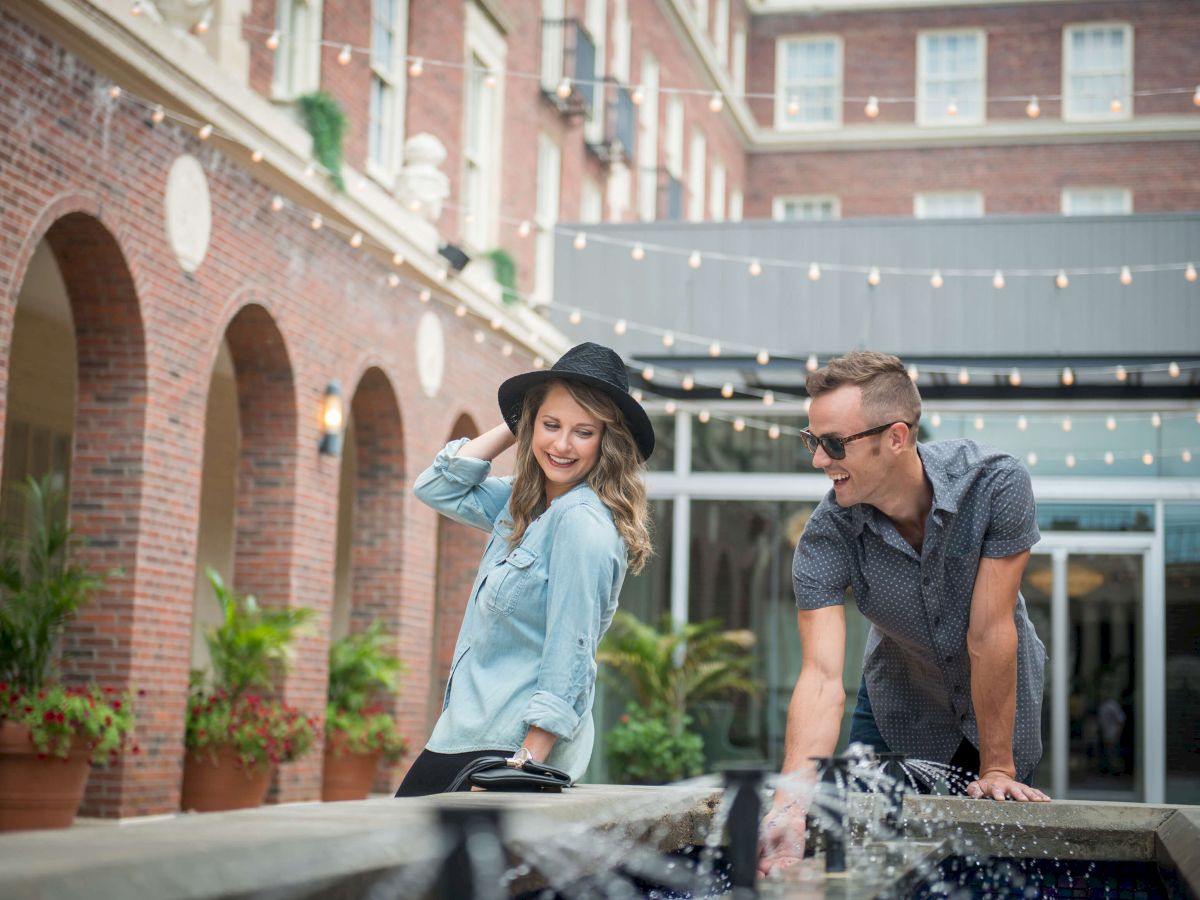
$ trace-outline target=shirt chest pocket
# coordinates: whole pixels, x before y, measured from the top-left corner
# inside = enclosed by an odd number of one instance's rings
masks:
[[[516,547],[504,558],[497,562],[488,576],[482,590],[484,602],[491,611],[504,615],[510,614],[516,606],[521,596],[531,588],[537,576],[535,564],[538,557],[537,553],[523,547]]]

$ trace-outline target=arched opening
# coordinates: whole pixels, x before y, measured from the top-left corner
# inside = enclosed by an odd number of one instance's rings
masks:
[[[489,536],[482,531],[452,521],[444,516],[439,516],[437,528],[437,560],[432,652],[430,659],[430,688],[426,734],[430,732],[441,711],[455,644],[479,563]],[[456,422],[448,439],[478,436],[479,432],[473,420],[464,413]]]
[[[8,361],[3,474],[0,486],[5,524],[20,533],[27,513],[10,488],[28,476],[49,476],[53,484],[65,491],[73,528],[86,543],[75,552],[79,562],[93,572],[112,572],[105,585],[66,628],[61,649],[61,673],[68,684],[92,681],[119,689],[148,686],[134,683],[135,589],[143,487],[145,414],[147,387],[144,336],[138,300],[126,261],[113,235],[94,216],[74,212],[57,219],[34,250],[17,293]],[[156,750],[178,738],[150,723],[140,726],[138,741],[148,751],[141,757],[124,756],[116,766],[92,772],[81,814],[115,816],[133,813],[139,800],[121,786],[128,780],[153,781],[161,765]]]

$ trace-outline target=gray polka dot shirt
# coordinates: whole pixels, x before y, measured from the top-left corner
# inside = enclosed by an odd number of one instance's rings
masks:
[[[831,491],[814,512],[797,546],[793,566],[794,589],[799,609],[810,610],[843,603],[845,590],[851,586],[858,609],[872,623],[864,655],[864,676],[878,728],[893,751],[947,764],[964,737],[979,746],[978,728],[971,697],[970,664],[966,642],[972,594],[980,557],[1007,557],[1031,548],[1040,538],[1029,474],[1015,458],[966,439],[919,444],[917,449],[934,493],[920,554],[906,542],[890,520],[869,504],[840,508]],[[1014,618],[1018,637],[1016,713],[1012,746],[1018,778],[1030,774],[1041,756],[1041,719],[1045,653],[1019,593]]]

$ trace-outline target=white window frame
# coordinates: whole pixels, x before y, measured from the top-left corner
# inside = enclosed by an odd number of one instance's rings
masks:
[[[707,164],[707,137],[701,129],[693,127],[689,146],[687,182],[687,221],[702,222],[705,216],[705,185]]]
[[[984,196],[982,192],[976,191],[930,191],[914,193],[913,204],[913,215],[917,219],[978,218],[984,216]],[[948,201],[952,198],[956,201],[970,200],[972,204],[972,211],[951,215],[942,214],[934,207],[938,201]]]
[[[718,62],[724,67],[728,67],[729,59],[730,21],[730,0],[715,0],[712,33],[712,37]]]
[[[825,130],[841,127],[843,122],[844,44],[842,36],[834,34],[807,34],[803,35],[785,35],[776,39],[774,128],[780,131],[802,131]],[[798,82],[799,87],[833,87],[833,120],[817,122],[793,121],[787,110],[790,84],[786,80],[787,47],[792,44],[833,44],[836,60],[835,66],[836,74],[832,82]]]
[[[373,90],[376,79],[381,85],[387,96],[383,102],[381,128],[383,145],[380,149],[371,146],[373,127],[372,111],[368,99],[368,146],[367,171],[370,176],[390,189],[394,186],[396,177],[402,165],[405,134],[406,79],[408,0],[390,0],[393,9],[391,55],[386,68],[376,61],[374,49],[374,25],[376,4],[381,0],[372,0],[372,46],[370,62]]]
[[[601,222],[603,218],[603,197],[600,187],[592,178],[586,176],[581,180],[579,222],[593,224]]]
[[[496,245],[498,230],[503,129],[504,74],[506,62],[507,46],[502,34],[477,5],[471,4],[466,7],[466,22],[464,48],[464,78],[462,163],[463,209],[462,237],[473,250],[483,251]],[[484,120],[480,124],[481,145],[477,150],[470,146],[470,118],[476,111],[471,103],[473,81],[478,87],[476,96],[483,98],[480,113]],[[479,196],[472,196],[468,189],[472,169],[479,174]],[[477,70],[477,59],[496,80],[492,88],[485,85],[483,72]]]
[[[1131,119],[1133,113],[1133,48],[1134,36],[1132,26],[1127,22],[1094,21],[1064,25],[1062,36],[1062,114],[1064,121],[1079,122],[1123,120]],[[1122,104],[1120,111],[1114,113],[1108,105],[1111,99],[1106,97],[1104,109],[1097,111],[1076,112],[1073,108],[1075,98],[1072,86],[1074,56],[1071,37],[1075,31],[1097,29],[1123,30],[1124,35],[1124,54],[1122,76],[1124,80],[1122,92],[1118,97]],[[1095,72],[1090,74],[1107,74],[1104,72]]]
[[[560,25],[544,26],[539,22],[539,40],[541,56],[539,69],[540,73],[540,83],[542,90],[549,94],[555,90],[564,73],[563,68],[565,44],[565,27]],[[566,18],[566,0],[541,0],[541,16],[543,20],[560,22]]]
[[[1132,193],[1130,189],[1122,186],[1104,185],[1071,185],[1063,188],[1061,195],[1061,211],[1063,215],[1124,215],[1132,213]],[[1084,192],[1102,192],[1114,194],[1121,192],[1121,207],[1120,211],[1105,212],[1072,209],[1076,202],[1072,200],[1073,195]]]
[[[641,221],[653,221],[657,218],[659,182],[658,160],[659,112],[659,67],[656,56],[647,51],[642,58],[640,85],[645,96],[638,110],[638,120],[639,130],[636,149],[638,174],[638,213]]]
[[[694,5],[693,9],[702,31],[707,31],[708,28],[709,14],[708,0],[693,0]]]
[[[747,36],[744,27],[739,26],[733,33],[731,50],[730,73],[732,77],[735,91],[739,96],[746,94],[746,62]]]
[[[918,31],[917,39],[917,124],[924,126],[941,126],[956,127],[982,125],[986,120],[987,92],[987,33],[981,29],[938,29]],[[929,81],[925,71],[928,52],[927,40],[952,36],[975,36],[979,47],[977,74],[979,86],[977,99],[978,111],[976,115],[965,114],[961,109],[957,115],[952,117],[946,114],[944,104],[933,110],[928,102],[926,89]],[[961,107],[962,98],[955,98]]]
[[[709,201],[709,214],[710,220],[718,222],[726,220],[726,168],[723,162],[716,158],[712,163],[710,174],[710,182],[708,191]]]
[[[678,180],[683,181],[684,149],[684,104],[682,98],[676,94],[671,94],[668,98],[666,117],[665,144],[665,167],[670,175]]]
[[[739,188],[734,188],[730,191],[728,217],[731,222],[740,222],[743,218],[743,213],[744,199],[742,190]]]
[[[605,125],[605,107],[607,100],[607,87],[605,83],[608,41],[606,36],[608,4],[607,0],[586,0],[585,9],[585,26],[593,40],[595,51],[595,64],[593,97],[594,101],[584,123],[584,136],[587,143],[597,145],[603,141]]]
[[[808,195],[783,195],[775,196],[772,201],[772,218],[776,221],[833,221],[841,218],[840,198],[836,195],[830,194],[810,194]],[[787,204],[797,204],[830,205],[831,216],[827,218],[802,219],[786,219],[785,212]]]
[[[561,173],[561,150],[557,142],[544,133],[539,133],[537,143],[537,170],[534,221],[536,227],[534,272],[535,278],[533,297],[536,303],[551,303],[553,295],[554,255],[559,208]]]
[[[611,70],[614,77],[623,84],[628,85],[630,81],[631,69],[631,55],[632,25],[628,10],[628,0],[614,0],[614,7],[612,33],[612,63]]]
[[[320,84],[322,25],[322,0],[279,0],[276,9],[276,28],[280,35],[280,44],[274,55],[271,94],[272,100],[289,102],[304,94],[317,90]],[[306,10],[305,17],[298,29],[295,22],[295,14],[298,9]]]

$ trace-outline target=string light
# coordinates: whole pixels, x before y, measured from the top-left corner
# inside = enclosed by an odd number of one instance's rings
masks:
[[[568,320],[571,325],[579,325],[582,319],[582,314],[579,309],[575,309],[568,315]]]
[[[956,99],[952,98],[948,103],[945,110],[947,116],[952,118],[958,115],[959,110]]]
[[[776,440],[780,437],[781,431],[779,425],[773,423],[768,429],[768,437],[772,440]]]
[[[1168,366],[1168,373],[1171,378],[1178,378],[1181,373],[1180,365],[1175,361],[1171,361]]]
[[[1036,452],[1031,451],[1026,455],[1027,464],[1032,467],[1037,465],[1038,460],[1038,456]]]
[[[1038,118],[1040,114],[1040,107],[1037,96],[1033,94],[1025,108],[1026,115],[1030,118],[1034,119]]]
[[[410,63],[408,70],[409,76],[413,78],[420,78],[424,71],[424,60],[420,57],[415,57]]]
[[[919,378],[919,371],[917,365],[910,365],[907,370],[908,376],[913,383],[917,382]]]
[[[636,243],[630,252],[631,258],[636,261],[640,261],[644,259],[645,255],[645,249],[641,243]]]
[[[748,272],[751,277],[759,277],[762,273],[762,266],[758,259],[753,259],[748,266]]]
[[[512,343],[506,341],[501,348],[501,352],[503,356],[508,357],[512,355],[514,349]],[[640,400],[640,396],[638,399]]]
[[[878,117],[880,113],[880,108],[878,98],[873,95],[869,97],[864,109],[864,113],[869,119],[874,119]]]
[[[721,388],[720,392],[722,397],[728,399],[733,396],[734,390],[732,383],[726,381]]]
[[[323,226],[323,217],[319,214],[314,214],[309,222],[311,230],[316,231],[320,230]]]
[[[1149,452],[1145,452],[1142,457],[1142,461],[1144,465],[1149,466],[1153,465],[1154,461],[1153,454]]]
[[[932,273],[930,280],[931,286],[936,289],[940,289],[944,283],[943,277],[938,269]]]
[[[875,287],[879,285],[881,279],[880,272],[877,266],[872,266],[869,272],[867,280],[868,284],[872,287]]]
[[[733,429],[737,432],[744,432],[746,425],[745,420],[739,417],[734,420],[733,425]]]
[[[315,174],[315,167],[310,163],[308,163],[303,171],[303,177],[307,179],[313,178]]]
[[[977,430],[983,430],[985,426],[985,419],[981,416],[977,416],[974,420],[974,428]]]
[[[159,124],[165,119],[165,110],[160,104],[156,104],[151,114],[151,121],[155,124]]]
[[[251,153],[251,161],[256,164],[261,162],[264,157],[263,151],[256,149]]]
[[[344,44],[338,54],[337,59],[338,64],[344,66],[349,64],[352,59],[352,47],[348,44]]]
[[[724,106],[724,102],[720,92],[714,92],[710,98],[708,105],[711,112],[716,113],[720,113]]]
[[[387,280],[388,286],[393,289],[399,286],[400,282],[400,277],[393,273],[388,275]]]
[[[711,415],[707,409],[701,409],[698,414],[697,418],[702,424],[706,424],[710,421]]]
[[[573,241],[573,247],[577,250],[583,250],[587,244],[587,235],[583,232],[577,232]]]
[[[719,341],[713,340],[710,344],[708,350],[709,356],[715,358],[721,356],[721,345]]]
[[[274,212],[278,212],[282,210],[284,205],[284,199],[279,195],[277,194],[272,197],[270,204],[271,208]]]
[[[490,328],[495,331],[499,331],[503,325],[503,320],[497,316],[490,319],[489,324]]]
[[[661,340],[662,345],[666,348],[670,348],[674,346],[675,340],[673,334],[669,331],[663,333]]]
[[[405,261],[404,255],[399,251],[395,251],[392,256],[392,264],[398,267],[403,265]]]
[[[941,426],[942,421],[941,414],[934,412],[931,417],[931,423],[932,427],[937,428]]]
[[[1118,426],[1115,417],[1111,415],[1107,417],[1105,424],[1107,430],[1111,431],[1115,431]]]
[[[1076,456],[1072,453],[1067,453],[1065,459],[1065,463],[1068,468],[1074,468],[1076,464]]]
[[[1127,380],[1128,374],[1126,368],[1122,365],[1117,365],[1115,372],[1115,377],[1118,382],[1123,383]]]
[[[1066,270],[1060,270],[1055,279],[1055,284],[1058,289],[1066,289],[1069,285],[1069,279],[1065,271]]]
[[[519,224],[517,230],[518,236],[523,238],[528,237],[531,231],[531,223],[527,220],[522,220]]]
[[[467,315],[468,311],[466,304],[460,303],[456,305],[454,311],[454,315],[459,318],[463,318]]]
[[[556,95],[561,99],[566,100],[571,96],[572,90],[571,80],[567,77],[564,76],[558,84],[555,90]]]
[[[1193,104],[1200,108],[1200,85],[1197,85],[1195,92],[1193,95]]]
[[[1151,417],[1151,423],[1152,427],[1156,429],[1160,428],[1162,424],[1162,420],[1161,416],[1158,412],[1154,412]]]
[[[1115,459],[1114,453],[1111,451],[1106,451],[1104,455],[1104,463],[1107,465],[1111,465],[1114,463]]]
[[[1062,419],[1061,427],[1063,432],[1070,432],[1072,429],[1072,421],[1069,416]]]
[[[134,0],[130,8],[130,15],[135,18],[140,16],[143,11],[141,0]]]
[[[815,282],[821,278],[821,270],[819,264],[816,262],[812,262],[808,269],[807,276],[810,281]]]
[[[688,257],[688,264],[691,269],[698,269],[702,263],[702,258],[700,252],[697,250],[693,250]]]
[[[1010,372],[1008,378],[1009,384],[1015,387],[1020,386],[1022,378],[1018,368],[1014,367]]]
[[[1192,262],[1188,262],[1185,271],[1185,279],[1189,282],[1195,283],[1198,277],[1196,268]]]
[[[1181,454],[1181,458],[1184,463],[1190,463],[1192,460],[1192,454],[1190,450],[1184,449]]]
[[[640,106],[643,102],[645,98],[644,88],[640,85],[639,85],[634,88],[630,98],[632,103],[636,106]]]
[[[629,393],[635,401],[639,403],[643,403],[643,392],[639,389],[634,389]]]
[[[122,89],[117,85],[112,85],[109,89],[109,95],[113,100],[120,98],[122,93]]]
[[[619,336],[624,335],[627,330],[627,321],[624,319],[618,319],[614,324],[613,329],[615,334]]]
[[[483,81],[485,87],[490,88],[494,88],[497,83],[497,75],[489,70],[485,75]]]
[[[804,366],[808,372],[815,372],[820,366],[817,355],[814,353],[809,355]]]
[[[1073,371],[1070,366],[1066,366],[1062,370],[1060,378],[1061,382],[1064,386],[1072,386],[1075,382],[1075,376]]]
[[[211,8],[195,26],[195,33],[203,35],[210,29],[211,12]]]
[[[1131,271],[1128,265],[1123,265],[1120,272],[1119,279],[1121,284],[1127,286],[1132,283],[1133,280]]]
[[[764,348],[759,350],[756,356],[756,361],[758,365],[763,366],[767,365],[770,361],[770,355],[767,349]]]
[[[966,386],[970,381],[970,375],[969,370],[965,367],[961,367],[957,376],[958,384]]]
[[[212,124],[206,124],[201,127],[197,133],[198,140],[204,141],[208,140],[211,136],[213,132],[213,128]]]
[[[1123,108],[1123,102],[1118,98],[1114,97],[1110,103],[1110,111],[1115,114],[1119,114]]]
[[[363,242],[363,235],[361,231],[355,231],[349,239],[349,245],[353,248],[360,248]]]
[[[265,40],[264,44],[268,50],[274,51],[277,50],[280,45],[281,39],[281,33],[277,30],[273,30]]]
[[[535,357],[533,361],[533,365],[535,369],[542,369],[545,365],[545,361],[543,357],[539,355]]]
[[[681,388],[685,391],[692,391],[695,386],[695,382],[693,376],[689,374],[685,374],[681,380]]]
[[[418,297],[419,301],[424,304],[429,303],[432,297],[431,289],[425,288],[419,292]]]
[[[677,408],[676,402],[672,400],[668,400],[664,405],[664,411],[666,415],[675,415]]]
[[[1023,432],[1027,430],[1029,426],[1028,420],[1025,415],[1020,415],[1017,420],[1017,426],[1018,430]]]
[[[484,343],[486,339],[485,333],[481,330],[478,329],[474,331],[473,336],[474,341],[478,344]]]
[[[1005,288],[1005,280],[1003,274],[1000,270],[996,270],[993,276],[992,283],[993,287],[998,290]]]
[[[793,99],[788,101],[786,108],[788,115],[793,117],[798,115],[800,110],[799,103]]]
[[[764,406],[771,407],[775,402],[775,397],[773,391],[767,389],[762,396],[762,402]]]
[[[648,365],[643,368],[641,375],[644,380],[650,381],[654,380],[655,370],[652,365]]]

